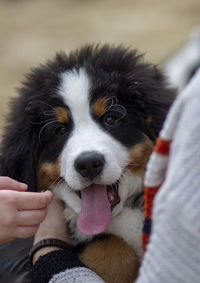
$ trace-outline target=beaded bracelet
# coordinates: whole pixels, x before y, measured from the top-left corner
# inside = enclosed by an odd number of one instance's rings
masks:
[[[61,240],[54,238],[47,238],[49,239],[44,239],[36,243],[31,249],[29,253],[29,257],[31,265],[32,265],[32,263],[33,257],[36,252],[42,248],[51,246],[52,247],[57,247],[63,249],[70,250],[72,252],[74,251],[73,247],[68,244],[65,242]]]

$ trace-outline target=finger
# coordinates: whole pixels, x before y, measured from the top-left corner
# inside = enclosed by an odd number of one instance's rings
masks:
[[[0,190],[13,190],[22,191],[26,191],[28,186],[26,184],[22,183],[19,182],[8,177],[6,177],[0,176]]]
[[[17,199],[17,206],[18,210],[29,210],[42,209],[47,207],[50,202],[52,198],[52,193],[49,191],[47,191],[42,193],[26,192],[21,192]]]
[[[29,237],[35,234],[38,228],[38,225],[33,225],[35,226],[18,226],[16,229],[14,236],[16,238],[24,238]]]
[[[45,219],[46,213],[46,209],[42,209],[40,210],[26,210],[18,211],[17,216],[17,225],[20,226],[29,226],[38,225]]]

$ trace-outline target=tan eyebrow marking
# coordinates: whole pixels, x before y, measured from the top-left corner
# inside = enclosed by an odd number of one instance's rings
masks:
[[[57,120],[61,123],[65,123],[69,122],[69,117],[68,113],[66,109],[62,107],[57,107],[55,110]]]
[[[110,103],[109,104],[109,99],[108,101],[107,97],[102,97],[104,98],[100,98],[94,103],[93,107],[93,111],[95,115],[100,116],[104,114],[108,108]]]

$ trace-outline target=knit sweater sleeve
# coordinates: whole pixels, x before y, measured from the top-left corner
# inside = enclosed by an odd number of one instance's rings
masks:
[[[104,283],[104,281],[93,272],[87,268],[83,265],[75,254],[69,251],[63,250],[57,250],[40,257],[35,264],[33,268],[32,275],[32,283],[65,283],[63,282],[72,283],[74,282],[79,283]]]
[[[144,258],[137,283],[161,283],[177,283],[179,282],[186,283],[190,282],[195,283],[199,283],[200,273],[199,265],[200,261],[200,158],[200,121],[199,117],[200,113],[200,70],[191,83],[179,97],[173,106],[160,136],[167,140],[171,140],[170,152],[163,185],[161,187],[154,201],[152,234]],[[152,172],[157,173],[155,169],[157,166],[155,152],[150,159],[147,180],[147,185],[152,176]]]

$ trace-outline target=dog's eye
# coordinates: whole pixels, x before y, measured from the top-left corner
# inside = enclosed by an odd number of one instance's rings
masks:
[[[65,126],[63,125],[59,126],[56,128],[56,134],[59,135],[64,135],[65,134],[67,130]]]
[[[118,122],[118,118],[116,116],[112,115],[108,115],[104,116],[104,117],[103,121],[105,125],[110,127],[113,126]]]

